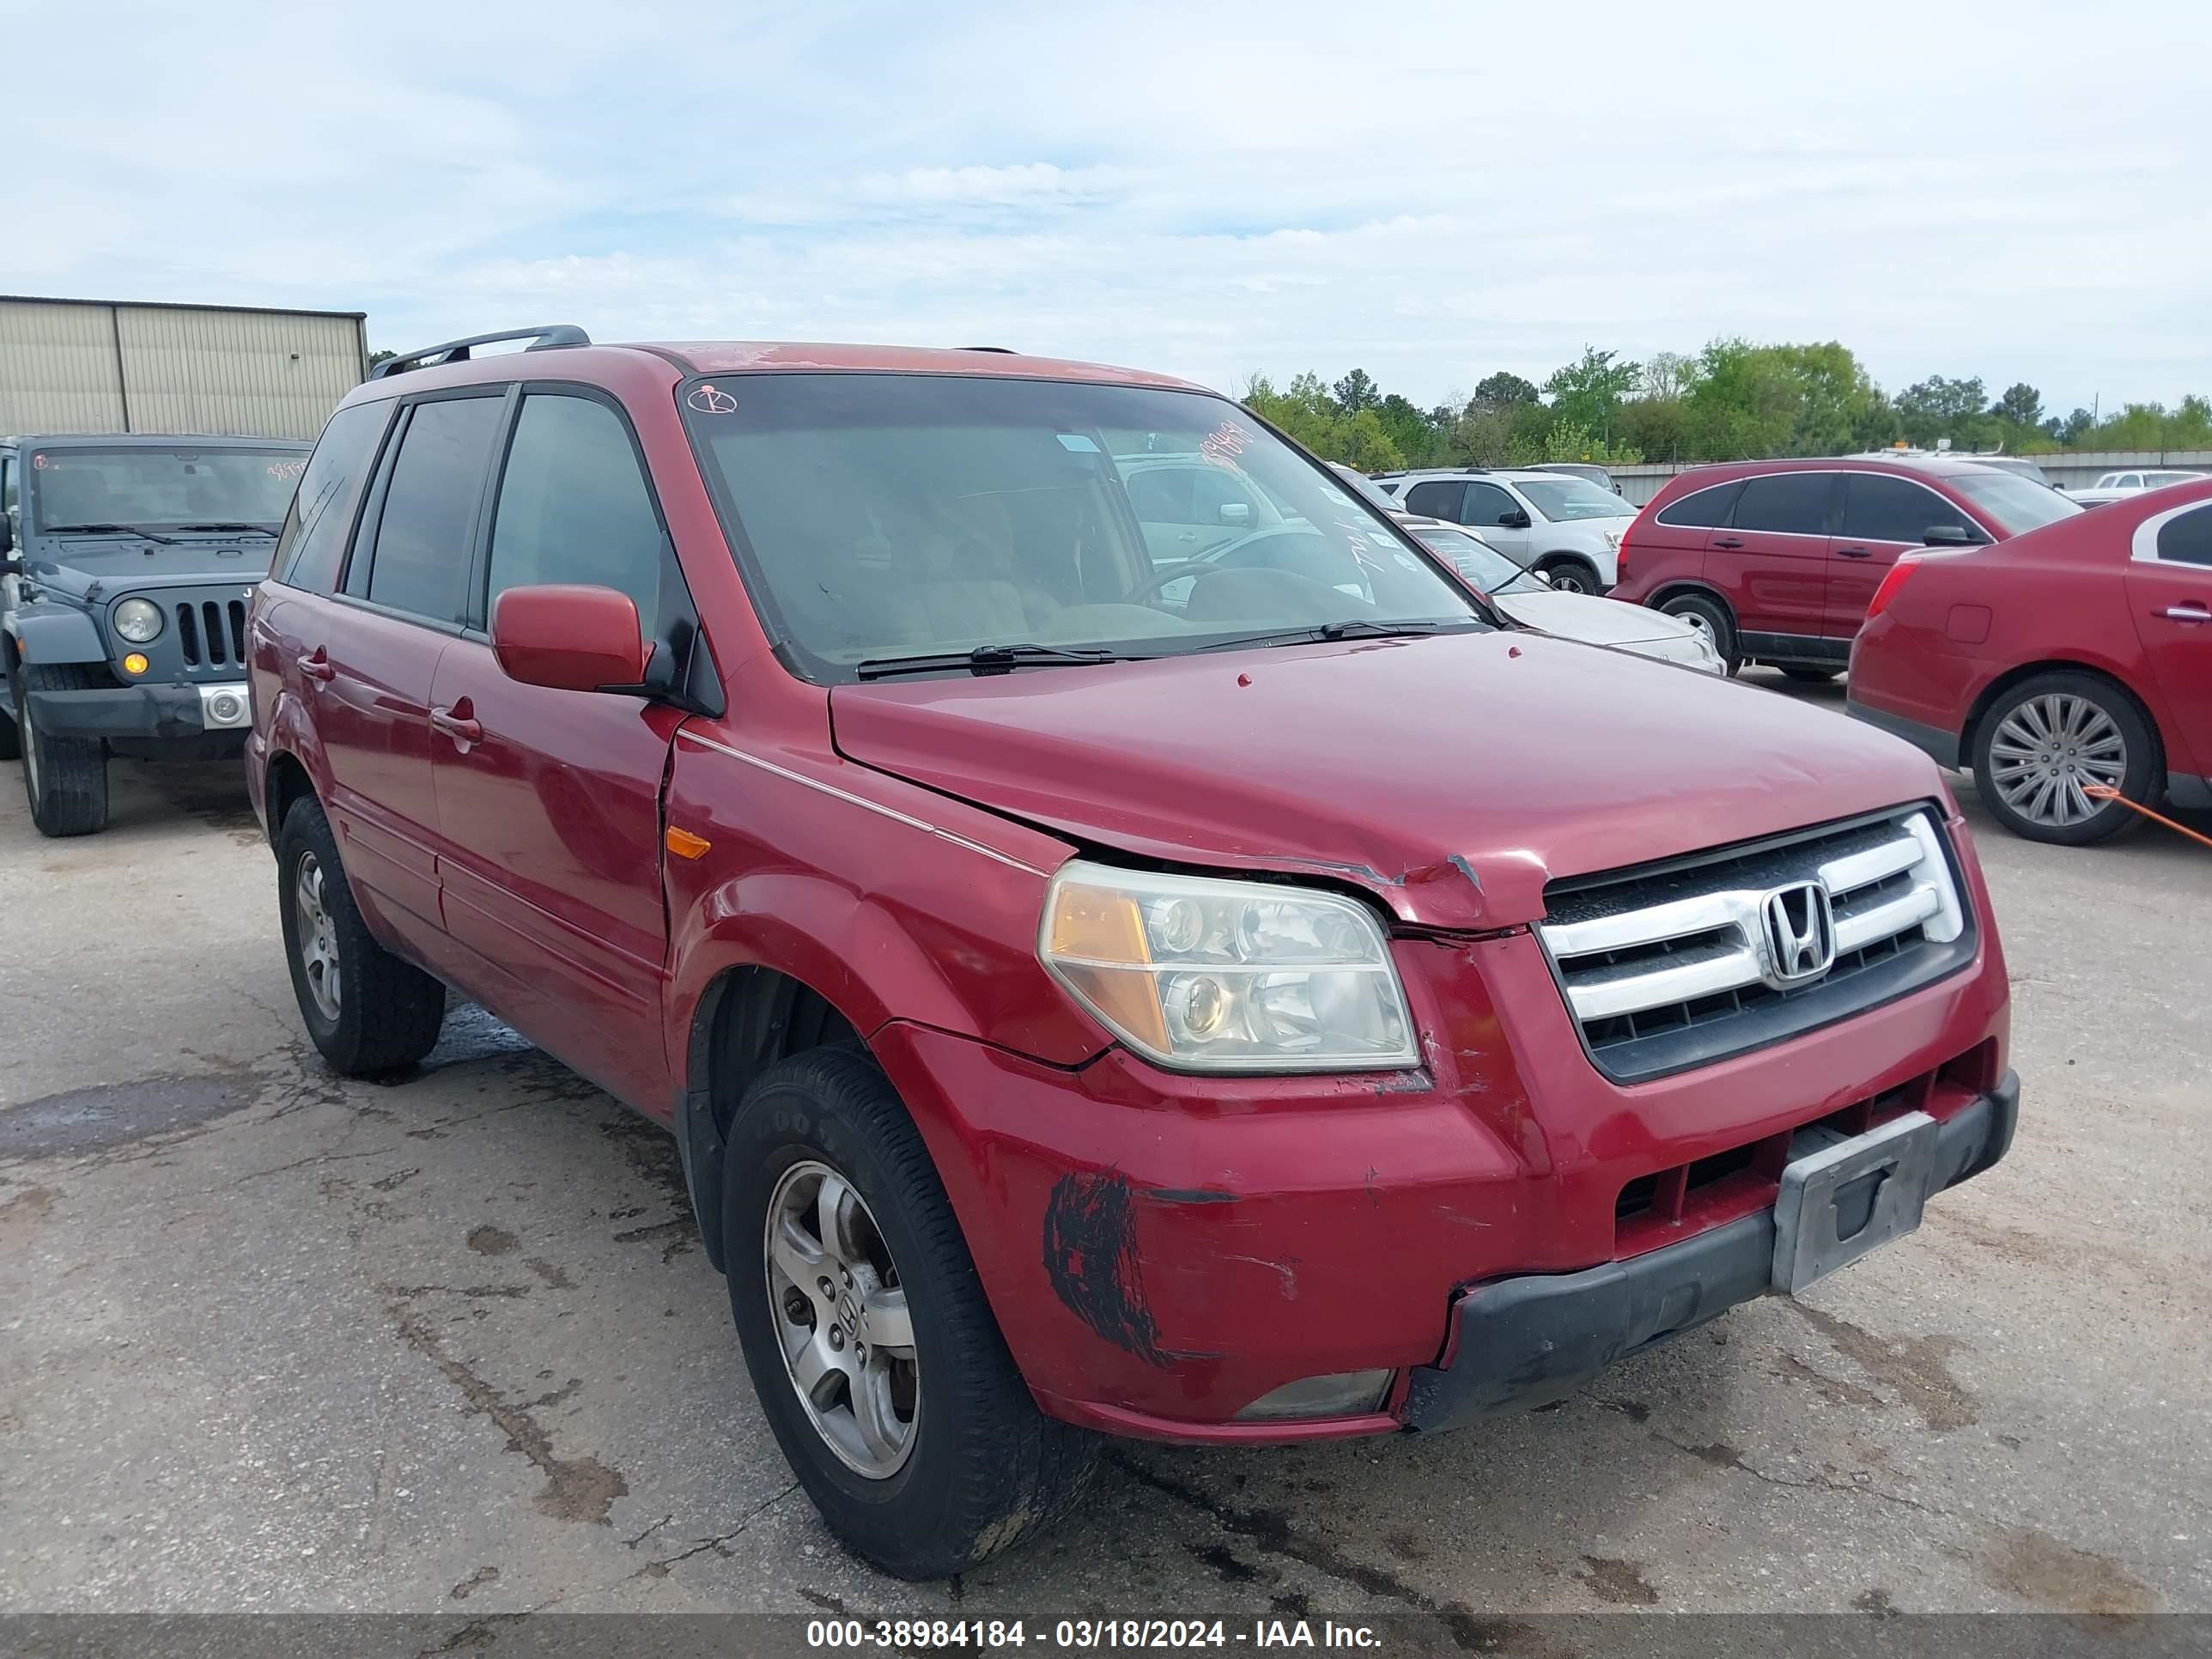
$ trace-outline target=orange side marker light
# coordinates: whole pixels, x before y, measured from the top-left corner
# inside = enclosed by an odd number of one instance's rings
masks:
[[[711,842],[682,828],[670,826],[665,833],[665,846],[671,854],[686,860],[698,860],[711,849]]]

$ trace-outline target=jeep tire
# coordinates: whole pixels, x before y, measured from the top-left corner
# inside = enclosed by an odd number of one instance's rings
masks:
[[[413,1064],[434,1048],[442,1023],[447,994],[442,982],[386,951],[371,936],[351,894],[328,819],[319,801],[310,793],[295,801],[286,813],[277,840],[279,908],[285,947],[300,1012],[311,1039],[332,1068],[346,1075],[374,1075]]]
[[[9,675],[14,716],[12,728],[23,771],[27,797],[33,823],[42,835],[57,838],[94,834],[105,829],[109,819],[106,744],[97,738],[57,737],[40,732],[33,716],[28,694],[33,691],[89,690],[110,684],[103,671],[93,665],[78,664],[19,664]]]

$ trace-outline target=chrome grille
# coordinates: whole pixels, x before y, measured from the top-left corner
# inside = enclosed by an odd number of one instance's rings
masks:
[[[1538,932],[1594,1060],[1620,1080],[1638,1080],[1698,1066],[1852,1014],[1963,966],[1973,955],[1972,927],[1935,812],[1917,807],[1653,866],[1553,883],[1547,890],[1547,919]],[[1761,913],[1771,893],[1804,882],[1824,889],[1832,914],[1832,963],[1805,983],[1784,984]]]

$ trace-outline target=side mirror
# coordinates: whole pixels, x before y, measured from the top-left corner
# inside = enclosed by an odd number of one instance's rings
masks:
[[[1249,503],[1242,501],[1227,501],[1220,504],[1218,510],[1220,522],[1229,525],[1243,525],[1249,522],[1252,515],[1252,509]]]
[[[1534,577],[1536,580],[1547,586],[1551,586],[1553,579],[1549,571],[1535,570],[1528,573]]]
[[[564,690],[635,690],[644,679],[647,657],[635,604],[628,596],[602,586],[544,585],[507,588],[494,602],[490,621],[491,646],[504,673],[519,683]]]
[[[1531,523],[1530,516],[1526,511],[1519,508],[1513,508],[1499,514],[1496,521],[1501,526],[1513,528],[1528,528]]]
[[[1923,532],[1923,544],[1933,547],[1972,546],[1981,544],[1983,538],[1966,526],[1956,525],[1937,525],[1929,526]]]

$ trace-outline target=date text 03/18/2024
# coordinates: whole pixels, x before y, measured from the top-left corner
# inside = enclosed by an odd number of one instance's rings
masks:
[[[1303,1620],[1258,1620],[1241,1627],[1222,1620],[1060,1619],[1048,1627],[1021,1620],[819,1620],[808,1621],[805,1641],[811,1649],[884,1649],[905,1651],[932,1648],[1020,1649],[1030,1644],[1073,1650],[1247,1647],[1263,1649],[1317,1648],[1371,1650],[1382,1645],[1379,1635],[1370,1626]]]

